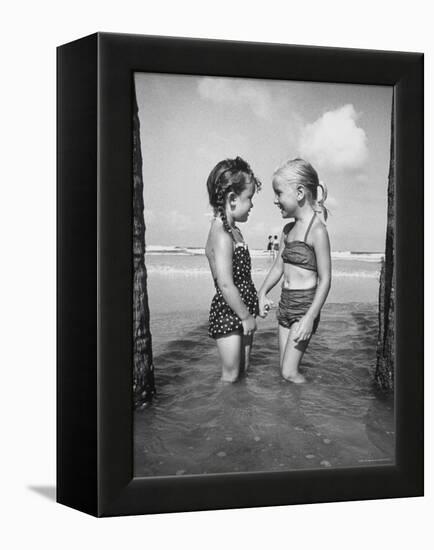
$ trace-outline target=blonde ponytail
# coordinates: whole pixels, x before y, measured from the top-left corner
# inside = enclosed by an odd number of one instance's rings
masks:
[[[324,202],[326,201],[328,194],[327,187],[325,183],[321,181],[321,182],[318,183],[318,187],[321,188],[321,198],[316,201],[318,206],[321,210],[324,217],[324,220],[327,221],[329,210],[325,207]]]

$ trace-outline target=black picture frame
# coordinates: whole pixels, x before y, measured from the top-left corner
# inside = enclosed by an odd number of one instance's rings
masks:
[[[57,264],[58,335],[57,342],[57,501],[96,516],[107,516],[418,496],[423,495],[423,55],[419,53],[393,52],[98,33],[57,48],[58,79],[57,202],[58,209]],[[132,338],[132,295],[133,273],[132,248],[132,96],[135,71],[343,83],[388,85],[394,87],[396,186],[396,464],[385,466],[279,472],[133,478]]]

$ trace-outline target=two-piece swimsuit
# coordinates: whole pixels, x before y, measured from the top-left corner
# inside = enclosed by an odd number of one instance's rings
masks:
[[[258,302],[257,293],[251,277],[251,260],[249,251],[246,243],[236,241],[232,235],[234,242],[232,265],[233,265],[233,281],[238,290],[243,301],[252,316],[258,315]],[[234,332],[242,332],[242,321],[226,302],[218,285],[216,279],[214,280],[216,292],[211,304],[209,316],[209,336],[213,338],[218,338]]]
[[[316,292],[316,286],[308,289],[289,289],[282,287],[282,292],[281,297],[277,311],[277,319],[280,325],[289,329],[293,323],[297,322],[306,314],[312,303]],[[285,239],[285,247],[282,253],[283,262],[305,269],[315,272],[317,272],[317,265],[315,252],[313,247],[306,242],[307,237],[317,213],[314,213],[308,227],[303,241],[298,240],[290,241],[286,241],[293,226],[294,228],[295,222],[286,225],[284,229]],[[320,318],[319,314],[314,321],[312,334],[316,331]]]

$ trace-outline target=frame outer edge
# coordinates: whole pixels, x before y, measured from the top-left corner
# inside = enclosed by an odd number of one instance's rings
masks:
[[[96,256],[96,169],[97,138],[96,129],[96,35],[92,35],[57,48],[57,335],[57,502],[93,515],[97,515],[97,384],[96,361],[97,357]]]
[[[400,382],[396,384],[396,421],[399,433],[403,433],[406,437],[397,438],[397,461],[403,482],[408,488],[409,493],[414,496],[424,496],[424,383],[423,379],[424,355],[424,142],[424,54],[412,54],[410,66],[396,85],[396,125],[399,130],[396,136],[396,183],[397,187],[396,200],[396,286],[397,304],[406,304],[404,315],[397,307],[396,318],[396,375]],[[399,260],[400,256],[405,258],[405,262]]]
[[[326,56],[329,69],[317,58],[320,48],[316,48],[254,44],[250,50],[248,43],[212,41],[186,40],[103,33],[100,37],[99,59],[101,118],[99,122],[101,154],[100,219],[101,242],[100,257],[102,266],[99,283],[102,294],[101,367],[98,388],[100,398],[98,432],[100,454],[98,463],[99,473],[98,514],[103,516],[257,506],[283,505],[296,503],[419,496],[423,477],[423,450],[421,446],[421,407],[410,409],[408,399],[408,387],[400,382],[406,418],[401,427],[405,431],[399,451],[402,455],[398,466],[358,470],[335,469],[327,473],[314,471],[290,472],[279,477],[271,473],[240,476],[223,475],[217,480],[211,475],[179,479],[171,478],[131,478],[130,447],[125,445],[126,416],[131,413],[131,402],[127,402],[125,363],[129,361],[129,354],[119,351],[128,339],[130,328],[122,325],[128,317],[127,300],[123,294],[130,284],[126,235],[131,209],[126,208],[125,195],[129,191],[125,180],[131,172],[129,129],[131,108],[126,105],[130,85],[127,78],[131,71],[166,72],[177,74],[202,74],[267,78],[291,78],[278,66],[287,55],[293,64],[293,79],[316,74],[317,67],[321,71],[319,81],[334,81],[332,77],[337,75],[340,82],[387,85],[399,87],[405,110],[409,100],[406,82],[417,76],[420,54],[336,49],[336,59],[332,60],[334,52],[329,50]],[[416,149],[424,144],[419,114],[409,125],[407,140],[416,139]],[[274,65],[265,67],[257,61],[243,65],[242,61],[253,50],[263,53],[268,60],[275,59]],[[419,398],[423,386],[420,382],[422,354],[413,359],[418,372],[418,380],[410,386]],[[415,266],[423,265],[420,242],[405,259],[415,259]],[[419,216],[423,197],[419,197],[413,211]],[[409,311],[411,298],[407,297],[402,300],[402,308]],[[237,45],[236,61],[231,61],[230,52]],[[120,254],[116,266],[109,254]],[[410,165],[420,157],[413,150]],[[398,134],[406,131],[404,115],[403,128],[397,128]],[[113,149],[114,135],[121,145]],[[423,297],[417,296],[416,305],[423,304]],[[213,50],[212,70],[207,68]],[[416,180],[419,185],[424,174],[418,173]],[[119,231],[113,230],[113,220],[119,225]],[[419,446],[416,453],[407,444]],[[116,385],[120,380],[123,386],[121,392]],[[420,312],[416,309],[418,320],[423,322]],[[411,430],[415,425],[417,434],[412,436]],[[120,200],[113,209],[115,197]],[[269,489],[271,478],[275,488]],[[357,479],[354,487],[347,486]],[[423,281],[423,272],[417,281]],[[410,250],[406,244],[403,252]]]

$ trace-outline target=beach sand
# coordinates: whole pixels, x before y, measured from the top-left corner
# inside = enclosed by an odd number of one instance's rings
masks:
[[[169,263],[174,270],[149,269],[149,288],[157,396],[149,407],[135,414],[134,465],[135,476],[183,475],[213,473],[266,471],[375,466],[394,463],[395,450],[393,398],[385,398],[374,389],[373,378],[376,357],[378,265],[339,266],[333,269],[355,274],[335,277],[330,298],[322,310],[320,325],[304,357],[301,370],[307,379],[305,385],[293,385],[280,378],[275,311],[271,311],[266,320],[259,320],[249,372],[233,385],[220,382],[221,371],[215,342],[207,336],[209,302],[213,292],[209,273],[192,273],[190,260],[165,260],[148,261],[148,266]],[[264,261],[254,260],[254,281],[259,285],[263,277]],[[181,264],[190,266],[185,273],[178,269]],[[279,289],[273,292],[277,303]],[[195,269],[202,261],[194,260]]]

